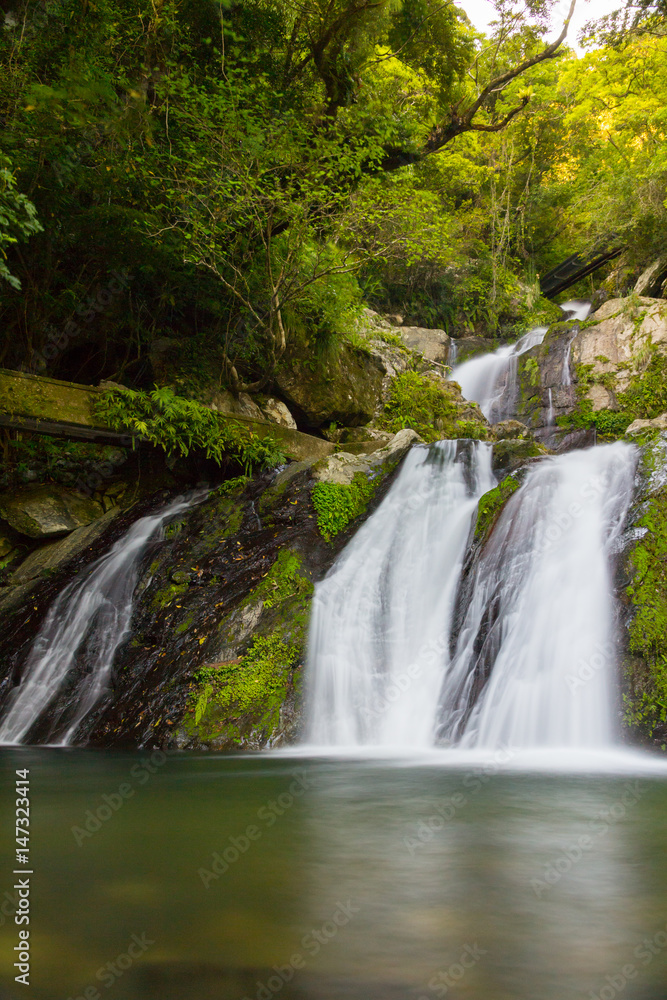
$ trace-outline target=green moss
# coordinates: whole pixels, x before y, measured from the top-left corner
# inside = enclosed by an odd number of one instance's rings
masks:
[[[196,676],[198,685],[191,695],[190,706],[193,711],[186,725],[186,731],[196,732],[200,739],[224,739],[240,744],[251,730],[267,740],[279,724],[281,707],[288,694],[292,669],[299,656],[299,649],[285,642],[279,630],[268,635],[255,637],[247,653],[237,661],[200,669]]]
[[[317,514],[318,530],[328,542],[365,510],[376,488],[376,483],[368,479],[363,473],[359,472],[354,476],[351,484],[338,484],[323,482],[317,483],[312,492],[312,502]]]
[[[212,496],[227,497],[232,495],[236,496],[240,494],[251,479],[247,476],[240,476],[225,481],[212,492]]]
[[[313,591],[313,586],[310,580],[303,575],[301,558],[297,554],[289,549],[283,549],[279,553],[269,572],[259,585],[249,594],[249,600],[253,602],[257,599],[262,599],[265,608],[271,608],[283,602],[289,598],[299,595],[311,595]]]
[[[188,587],[187,583],[181,584],[168,584],[156,592],[152,599],[151,606],[153,610],[163,609],[173,602],[175,599],[187,591]]]
[[[528,358],[525,363],[525,370],[528,376],[529,384],[534,387],[540,386],[540,371],[538,363],[535,358]]]
[[[557,418],[558,425],[566,429],[595,428],[603,439],[612,440],[623,436],[629,425],[636,419],[652,419],[667,411],[667,358],[654,347],[649,347],[642,358],[636,354],[632,364],[642,366],[642,370],[633,375],[625,391],[615,393],[619,406],[618,411],[607,408],[595,411],[587,394],[591,385],[600,384],[612,392],[616,391],[617,375],[612,373],[595,374],[593,365],[577,365],[576,402],[574,409],[570,414]]]
[[[509,498],[521,485],[520,479],[511,473],[503,479],[499,485],[481,497],[478,504],[477,517],[475,528],[475,539],[480,539],[486,537],[494,525],[502,509]]]
[[[194,615],[190,613],[183,622],[178,625],[174,630],[176,634],[180,634],[185,632],[189,630],[193,624],[194,620]]]
[[[641,372],[632,377],[627,388],[623,393],[619,393],[619,402],[623,408],[632,414],[633,418],[652,419],[667,411],[667,357],[661,353],[654,347],[650,353],[648,362]]]
[[[634,572],[632,581],[625,592],[636,610],[630,628],[630,652],[643,660],[644,670],[629,667],[630,693],[624,695],[626,724],[650,737],[656,725],[667,721],[667,490],[663,490],[650,501],[648,509],[637,525],[647,529],[646,533],[634,548],[631,559]]]
[[[464,438],[487,439],[488,427],[480,421],[459,419],[460,403],[457,398],[457,391],[453,383],[435,382],[426,376],[410,371],[398,375],[392,381],[383,414],[378,422],[383,429],[395,433],[404,428],[413,428],[425,441],[430,442],[444,438]]]

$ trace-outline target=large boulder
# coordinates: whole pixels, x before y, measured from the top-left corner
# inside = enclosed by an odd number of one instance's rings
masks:
[[[650,361],[658,355],[667,355],[667,303],[661,300],[633,295],[624,299],[614,298],[604,303],[587,322],[570,321],[551,326],[542,343],[521,356],[518,360],[519,393],[517,415],[534,430],[546,428],[559,417],[583,412],[617,411],[622,409],[622,394],[642,378]]]
[[[269,397],[260,405],[265,419],[283,426],[293,429],[297,429],[297,424],[285,403],[273,397]]]
[[[370,352],[357,348],[348,342],[342,342],[334,359],[316,364],[312,358],[295,353],[288,354],[281,362],[275,376],[276,385],[293,412],[303,423],[312,427],[321,427],[333,422],[350,426],[360,426],[371,420],[381,397],[384,373],[377,360]]]
[[[430,329],[418,327],[401,327],[400,332],[403,341],[409,349],[419,354],[426,360],[440,364],[447,364],[450,356],[450,338],[444,330],[438,329]]]
[[[227,390],[217,390],[211,397],[208,403],[211,409],[227,414],[243,416],[256,420],[266,420],[267,418],[255,401],[246,393],[241,392],[236,396]]]
[[[0,495],[0,514],[16,532],[34,538],[46,538],[64,534],[91,523],[104,513],[103,506],[84,495],[55,484],[49,484],[23,490],[13,494]]]
[[[109,524],[120,511],[120,507],[114,507],[96,520],[87,525],[76,529],[66,536],[55,541],[45,543],[28,555],[11,575],[9,583],[14,586],[26,583],[41,576],[53,573],[87,548],[105,531]]]

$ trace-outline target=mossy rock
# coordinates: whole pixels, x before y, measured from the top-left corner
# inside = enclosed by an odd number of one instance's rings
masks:
[[[640,517],[632,524],[633,532],[641,534],[628,553],[626,570],[630,580],[623,593],[628,610],[628,655],[625,661],[623,702],[624,706],[624,722],[630,733],[644,742],[661,745],[667,743],[667,576],[665,572],[667,561],[667,486],[663,485],[665,461],[667,457],[667,441],[663,437],[644,448],[640,473],[648,487],[641,492]]]
[[[342,343],[334,359],[317,363],[313,361],[312,353],[292,353],[282,361],[276,374],[275,381],[281,393],[301,422],[313,427],[321,427],[333,422],[347,426],[359,426],[367,423],[373,416],[381,399],[383,379],[383,373],[377,362],[366,353],[346,343]]]
[[[486,540],[490,534],[508,500],[522,486],[523,476],[512,473],[505,477],[498,486],[484,494],[478,502],[477,517],[474,532],[475,541],[482,542]]]
[[[66,489],[54,483],[0,496],[0,514],[15,531],[32,538],[45,538],[62,535],[89,524],[104,515],[103,507],[98,503],[81,494]]]
[[[426,375],[408,371],[397,376],[392,380],[383,413],[377,422],[380,427],[394,434],[405,428],[412,428],[426,443],[442,439],[455,439],[464,438],[485,440],[491,437],[490,426],[476,405],[463,399],[458,384],[431,374]]]
[[[310,601],[313,591],[313,584],[304,572],[299,554],[283,548],[261,583],[249,593],[240,607],[221,623],[220,636],[224,644],[222,648],[232,652],[239,641],[247,647],[244,653],[205,667],[197,672],[182,725],[182,732],[189,741],[218,748],[239,746],[259,748],[285,737],[285,714],[295,716],[295,704],[306,641]]]

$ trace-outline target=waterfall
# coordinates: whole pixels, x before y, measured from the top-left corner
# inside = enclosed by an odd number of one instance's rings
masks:
[[[589,314],[592,306],[592,302],[585,300],[571,300],[565,302],[560,305],[561,310],[565,313],[566,320],[571,320],[584,321]]]
[[[60,593],[49,610],[30,651],[22,673],[21,684],[13,690],[0,725],[0,744],[20,744],[62,691],[75,680],[74,673],[78,652],[85,651],[86,674],[76,687],[74,709],[68,706],[50,722],[52,731],[59,731],[58,745],[69,745],[82,721],[97,704],[107,690],[115,652],[127,634],[133,607],[133,599],[143,556],[167,520],[186,509],[203,495],[199,493],[192,501],[179,497],[158,513],[140,518],[113,546],[110,551],[73,579]]]
[[[413,448],[397,480],[377,512],[363,526],[316,589],[309,642],[307,707],[309,740],[319,745],[421,747],[442,743],[472,747],[527,746],[602,746],[613,738],[613,602],[609,563],[631,497],[636,457],[633,447],[620,443],[545,459],[530,470],[522,487],[511,496],[480,555],[464,560],[479,496],[491,486],[489,445],[443,441],[429,448]]]
[[[485,417],[493,424],[514,416],[517,396],[517,357],[543,342],[548,327],[536,327],[524,335],[514,345],[504,345],[493,352],[476,357],[455,367],[450,377],[460,385],[464,398],[477,401]],[[571,300],[560,305],[566,320],[583,321],[590,313],[591,303],[583,300]],[[563,385],[570,385],[569,361],[570,357],[570,346],[568,346],[563,369]]]
[[[618,443],[546,459],[531,469],[522,488],[510,498],[479,560],[467,590],[469,596],[452,664],[443,681],[439,737],[449,740],[459,737],[464,746],[496,747],[508,742],[520,746],[602,746],[613,736],[613,606],[609,559],[622,528],[632,494],[636,453],[632,446]],[[480,693],[472,705],[470,695],[476,687]]]
[[[433,737],[444,660],[447,656],[451,616],[469,532],[479,496],[493,486],[490,445],[468,441],[440,441],[429,448],[417,445],[408,455],[394,485],[374,515],[361,527],[325,579],[317,586],[312,608],[308,669],[307,711],[310,740],[325,745],[431,745]]]
[[[582,321],[586,319],[591,309],[591,302],[582,300],[573,300],[564,303],[560,306],[568,320],[573,320]],[[564,356],[562,372],[562,385],[567,387],[571,385],[571,380],[570,363],[572,342],[579,328],[575,328],[572,336],[568,342]]]
[[[494,352],[477,357],[456,366],[452,374],[452,379],[460,385],[464,398],[477,401],[485,417],[492,423],[507,419],[514,414],[517,390],[517,369],[516,358],[534,346],[541,344],[547,331],[548,327],[537,327],[527,333],[514,344],[502,346]]]

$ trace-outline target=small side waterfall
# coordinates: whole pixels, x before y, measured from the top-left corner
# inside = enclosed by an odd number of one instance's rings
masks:
[[[127,633],[132,613],[133,600],[142,558],[166,521],[188,508],[193,501],[180,497],[158,513],[139,519],[110,550],[64,588],[51,607],[34,642],[23,671],[20,685],[14,689],[0,726],[0,744],[17,744],[22,742],[72,678],[78,654],[85,650],[86,673],[76,689],[74,709],[64,709],[50,723],[57,745],[69,745],[82,721],[100,700],[107,689],[115,652]]]
[[[316,588],[311,620],[308,699],[309,737],[315,743],[335,745],[404,745],[431,746],[444,664],[447,660],[451,619],[466,545],[479,496],[493,486],[490,445],[469,441],[442,441],[430,447],[413,447],[393,487],[375,514],[359,530],[325,579]]]
[[[492,423],[509,418],[514,413],[517,387],[517,369],[516,358],[531,348],[541,343],[547,331],[548,327],[537,327],[523,336],[514,344],[501,346],[495,352],[476,357],[454,368],[451,378],[460,385],[463,396],[467,399],[477,401],[485,417]]]
[[[429,450],[414,447],[384,503],[353,539],[316,592],[310,633],[308,706],[310,742],[335,746],[433,746],[436,742],[474,747],[523,746],[604,746],[613,735],[612,665],[614,661],[610,556],[631,499],[636,455],[633,447],[620,443],[545,459],[530,471],[523,486],[511,497],[480,556],[464,569],[465,554],[478,497],[492,486],[488,446],[470,442],[440,442]]]
[[[515,344],[505,345],[490,353],[473,358],[455,367],[450,377],[460,385],[463,396],[467,399],[477,401],[485,417],[492,423],[513,417],[516,409],[517,389],[517,358],[530,349],[542,343],[549,327],[536,327],[521,337]],[[566,320],[584,321],[590,311],[592,303],[582,300],[573,300],[564,303],[560,306]],[[563,369],[563,384],[569,385],[569,346]]]

